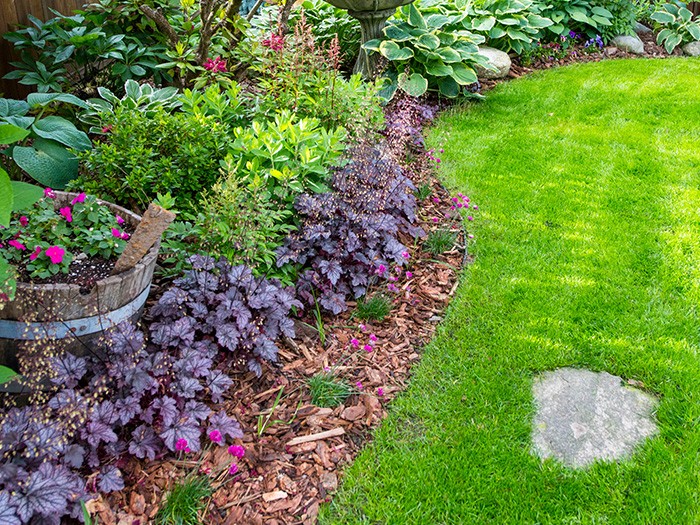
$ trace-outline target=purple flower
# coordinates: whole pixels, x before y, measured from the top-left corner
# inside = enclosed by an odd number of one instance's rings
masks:
[[[406,275],[406,279],[411,279],[413,276],[412,272],[408,271],[407,271],[405,275]]]
[[[363,388],[362,382],[358,381],[356,382],[356,386],[358,390],[362,390]]]
[[[41,254],[42,250],[43,249],[39,246],[36,246],[33,252],[30,256],[30,260],[32,261],[36,259]]]
[[[113,228],[111,231],[113,237],[120,239],[122,234],[117,228]]]
[[[384,395],[384,391],[382,387],[379,387],[377,390],[377,394],[379,397],[383,397]]]
[[[387,285],[387,289],[392,292],[398,292],[398,288],[392,283],[390,283]]]
[[[433,216],[432,221],[435,223],[439,222],[439,218],[435,217],[434,218]]]
[[[125,223],[125,219],[120,216],[120,215],[117,214],[115,215],[116,219],[118,225],[122,225]]]
[[[212,430],[209,434],[209,438],[212,442],[219,443],[222,441],[222,435],[220,431],[218,430]]]
[[[475,219],[471,216],[469,216],[466,218],[470,221],[472,221]]]
[[[120,237],[124,240],[128,240],[130,238],[130,234],[126,232],[123,232]]]
[[[408,259],[410,258],[410,253],[407,251],[405,251],[401,254],[403,258]]]
[[[377,336],[374,334],[370,334],[369,339],[370,341],[375,342],[378,340]]]
[[[233,463],[232,463],[228,471],[229,475],[234,475],[238,472],[239,468],[237,464]]]
[[[382,276],[386,271],[386,267],[382,264],[381,263],[375,272],[377,275]]]

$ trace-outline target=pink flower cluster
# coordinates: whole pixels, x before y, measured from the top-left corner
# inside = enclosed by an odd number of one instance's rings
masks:
[[[284,46],[284,35],[276,34],[272,33],[268,38],[264,39],[261,43],[263,46],[268,48],[274,51],[281,51]]]
[[[244,447],[239,445],[232,445],[227,448],[229,454],[238,460],[242,459],[245,455],[246,452]],[[191,451],[187,439],[181,438],[176,441],[175,448],[178,452],[190,453]],[[221,444],[223,440],[223,437],[221,433],[218,429],[215,429],[210,432],[208,437],[212,443]],[[228,469],[229,475],[235,475],[239,470],[238,463],[232,462]],[[212,472],[210,468],[204,468],[203,471],[208,474]]]
[[[204,63],[203,66],[207,71],[216,72],[227,72],[227,65],[226,61],[219,56],[214,59],[208,58]]]

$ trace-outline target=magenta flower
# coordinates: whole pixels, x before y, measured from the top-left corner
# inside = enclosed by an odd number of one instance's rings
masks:
[[[411,279],[413,276],[412,272],[408,271],[407,271],[405,275],[406,275],[406,279]]]
[[[123,232],[121,235],[121,239],[126,240],[128,240],[130,238],[130,234],[126,232]]]
[[[433,202],[437,204],[440,203],[440,199],[438,197],[434,197],[436,198],[433,198]]]
[[[214,430],[209,433],[209,438],[212,442],[219,443],[222,441],[222,435],[220,431],[218,430]]]
[[[47,187],[47,188],[44,189],[44,197],[47,198],[55,199],[57,197],[52,189]]]
[[[22,227],[26,227],[28,224],[28,218],[25,216],[21,216],[19,219],[20,224]]]
[[[357,383],[356,381],[356,386],[358,390],[362,390],[363,388],[363,386],[361,382],[359,380]]]
[[[84,203],[86,196],[86,194],[81,192],[78,196],[77,196],[71,201],[71,205],[74,205],[78,203]]]
[[[187,439],[181,438],[176,441],[175,447],[176,451],[185,451],[183,452],[188,453],[191,451],[188,445]]]
[[[117,238],[121,238],[121,233],[117,228],[113,228],[111,231],[113,237]]]
[[[63,249],[57,246],[51,246],[45,250],[45,254],[51,259],[52,264],[58,264],[62,263],[65,252]]]
[[[469,216],[466,218],[470,221],[472,221],[475,219],[471,216]]]
[[[244,457],[245,455],[245,449],[243,446],[237,445],[232,445],[228,447],[228,453],[231,455],[240,459]]]
[[[238,472],[239,468],[237,464],[233,463],[232,463],[228,471],[229,475],[234,475]]]
[[[478,206],[477,205],[473,205],[472,207],[474,210],[478,210]]]
[[[115,215],[116,219],[118,225],[122,225],[125,223],[125,219],[120,216],[120,215],[117,214]]]
[[[379,387],[377,390],[377,394],[379,397],[383,397],[384,395],[384,391],[382,387]]]
[[[371,353],[373,351],[373,347],[371,345],[367,344],[365,345],[364,346],[364,350],[369,353]]]
[[[377,336],[374,334],[370,334],[369,339],[370,341],[375,342],[378,340]]]
[[[468,234],[468,238],[471,239],[475,238],[474,237],[474,235],[472,234]]]
[[[386,267],[382,264],[380,264],[376,271],[377,274],[381,276],[382,275],[386,272]]]
[[[17,249],[22,251],[26,250],[26,246],[22,244],[22,243],[18,241],[13,239],[8,242],[9,245]]]
[[[434,218],[433,216],[432,221],[435,223],[439,222],[439,218],[435,217]]]
[[[410,253],[408,251],[404,251],[403,253],[402,251],[402,257],[406,259],[409,259],[410,257]]]
[[[398,292],[398,288],[392,283],[390,283],[387,285],[387,289],[392,292]]]
[[[43,249],[39,246],[36,246],[33,252],[30,256],[30,260],[33,261],[41,254],[42,250]]]
[[[63,207],[65,208],[60,208],[59,211],[60,215],[62,215],[68,223],[72,223],[72,217],[71,208],[69,207]]]
[[[354,338],[353,337],[350,342],[353,347],[358,348],[360,343],[358,339]]]
[[[357,326],[359,327],[358,328],[362,331],[364,332],[367,328],[366,325],[362,324],[361,324]]]

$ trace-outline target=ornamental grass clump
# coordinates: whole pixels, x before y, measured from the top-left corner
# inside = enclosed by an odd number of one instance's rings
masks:
[[[337,314],[347,309],[346,301],[351,297],[358,298],[364,295],[371,284],[381,277],[376,274],[376,268],[394,263],[398,266],[406,265],[407,248],[399,239],[401,233],[413,238],[423,235],[423,230],[415,226],[417,204],[413,192],[416,188],[392,157],[376,148],[363,146],[356,148],[348,165],[334,173],[332,192],[314,195],[304,194],[298,198],[295,206],[301,221],[298,232],[293,233],[278,251],[278,267],[292,262],[303,267],[297,287],[298,296],[312,307],[317,301],[324,309]]]

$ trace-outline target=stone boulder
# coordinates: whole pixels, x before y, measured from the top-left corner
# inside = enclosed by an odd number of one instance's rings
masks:
[[[645,52],[644,45],[640,38],[636,35],[632,36],[625,35],[621,35],[616,37],[612,40],[611,44],[623,51],[626,51],[634,54],[643,55]]]
[[[653,31],[648,27],[641,23],[637,22],[636,22],[634,30],[638,34],[649,33]]]
[[[696,57],[700,56],[700,41],[696,41],[687,44],[682,47],[683,53],[689,56]]]
[[[476,65],[475,68],[478,77],[484,79],[497,79],[506,77],[510,71],[511,65],[511,60],[508,54],[494,48],[484,46],[479,48],[479,53],[487,58],[489,63],[493,69],[488,69],[480,65]]]

